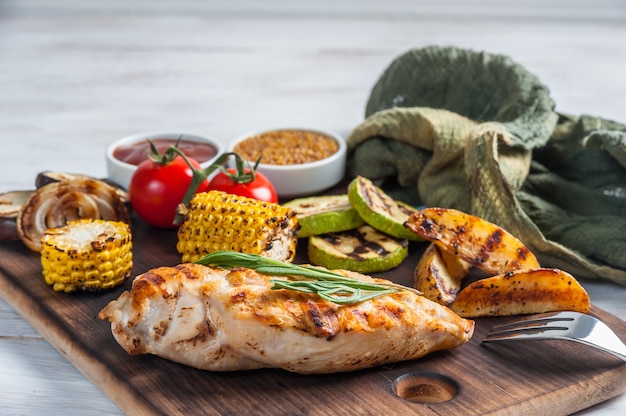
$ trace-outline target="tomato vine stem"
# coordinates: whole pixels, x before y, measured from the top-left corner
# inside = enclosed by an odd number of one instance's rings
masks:
[[[260,162],[260,157],[256,162],[254,166],[250,166],[248,162],[243,160],[237,153],[231,152],[222,153],[212,164],[205,168],[201,169],[195,168],[183,151],[176,146],[169,146],[162,157],[164,159],[170,158],[170,160],[177,155],[181,156],[192,171],[192,180],[184,195],[182,200],[178,206],[177,212],[173,222],[176,226],[181,223],[184,217],[182,213],[187,205],[202,183],[216,170],[220,169],[231,178],[238,183],[248,183],[254,180],[255,176],[254,172]],[[236,173],[229,173],[224,165],[228,162],[231,157],[235,159]]]

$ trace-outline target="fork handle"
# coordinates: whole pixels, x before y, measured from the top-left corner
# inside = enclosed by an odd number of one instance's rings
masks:
[[[622,347],[619,352],[616,348],[615,350],[603,349],[603,350],[621,359],[626,362],[626,346],[622,344]]]
[[[615,337],[614,339],[609,339],[605,341],[602,345],[596,344],[588,344],[615,356],[622,359],[624,361],[626,361],[626,346],[619,338]],[[580,341],[584,343],[588,343],[581,339]]]

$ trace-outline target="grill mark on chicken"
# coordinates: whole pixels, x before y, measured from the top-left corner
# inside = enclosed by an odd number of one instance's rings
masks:
[[[159,321],[157,325],[153,327],[153,333],[155,334],[155,338],[158,339],[164,335],[169,327],[169,322],[167,321]]]
[[[239,302],[244,302],[246,297],[246,293],[243,291],[242,291],[235,293],[231,298],[232,302],[236,303]]]
[[[202,343],[207,341],[208,337],[211,335],[208,324],[207,326],[202,326],[198,334],[189,339],[185,340],[178,341],[179,343],[183,344],[189,344],[194,347],[198,344]]]
[[[390,308],[386,306],[382,305],[378,307],[381,311],[387,315],[393,320],[399,321],[401,318],[403,313],[403,309],[400,307],[394,308]]]
[[[132,340],[132,344],[135,350],[138,350],[142,344],[142,343],[141,339],[137,338],[133,338]]]
[[[199,278],[200,277],[196,274],[191,272],[191,269],[184,268],[180,269],[180,270],[186,279],[194,280]]]
[[[156,287],[159,286],[165,282],[165,276],[156,273],[156,271],[149,271],[144,274],[144,278],[133,283],[134,287],[136,284],[136,290],[140,291],[145,289],[147,290],[151,290]],[[135,290],[135,288],[132,289]]]
[[[325,307],[320,303],[313,302],[309,300],[304,303],[302,308],[305,313],[304,316],[305,317],[304,322],[308,329],[312,329],[312,333],[316,336],[331,340],[336,336],[339,331],[338,322],[338,318],[336,312],[329,307]]]

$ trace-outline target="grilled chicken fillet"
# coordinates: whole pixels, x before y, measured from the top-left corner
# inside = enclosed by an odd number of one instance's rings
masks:
[[[473,333],[474,322],[460,317],[450,310],[413,292],[407,291],[381,296],[353,305],[338,305],[325,301],[313,294],[284,290],[271,290],[270,277],[245,268],[224,269],[192,264],[182,264],[175,267],[156,268],[136,277],[130,290],[108,304],[99,314],[100,319],[109,319],[115,339],[130,354],[155,354],[163,358],[200,369],[216,371],[245,370],[263,368],[279,368],[303,374],[326,373],[351,371],[399,361],[415,359],[433,351],[457,347],[468,341]],[[372,279],[357,274],[359,279]],[[342,272],[351,277],[355,273]]]

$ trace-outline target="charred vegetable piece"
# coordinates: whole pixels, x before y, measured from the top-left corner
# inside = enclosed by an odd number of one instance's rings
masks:
[[[98,180],[104,182],[113,187],[120,198],[125,203],[129,203],[129,197],[128,192],[115,183],[106,179],[99,179],[87,175],[71,173],[51,171],[43,171],[38,174],[35,181],[36,189],[40,188],[50,183],[77,180]]]
[[[487,273],[496,274],[525,269],[535,269],[540,267],[538,261],[532,252],[519,240],[504,229],[481,218],[452,209],[438,208],[426,208],[411,216],[406,222],[406,227],[421,237],[438,245],[440,249],[457,256],[464,261]]]
[[[430,243],[419,261],[415,270],[414,277],[414,288],[422,292],[425,297],[443,305],[448,306],[454,301],[458,293],[461,289],[462,281],[467,275],[471,268],[470,264],[445,251],[440,250],[436,244]]]
[[[423,240],[418,235],[406,229],[403,224],[410,216],[419,211],[411,206],[400,201],[396,201],[365,177],[358,176],[348,185],[348,191],[349,201],[366,223],[380,231],[395,237],[418,241]]]
[[[41,237],[48,228],[55,228],[63,226],[69,221],[79,219],[100,219],[130,223],[130,215],[124,203],[119,197],[115,189],[109,185],[101,181],[89,179],[78,179],[51,183],[40,188],[31,195],[23,204],[17,219],[17,229],[21,239],[32,251],[41,251]]]
[[[88,219],[82,219],[68,222],[64,227],[47,229],[42,238],[41,261],[44,279],[56,291],[68,292],[83,291],[102,291],[118,286],[130,276],[133,265],[132,250],[132,238],[129,225],[123,222]]]
[[[337,232],[349,230],[356,228],[365,224],[365,223],[356,210],[351,205],[347,194],[339,195],[319,196],[304,198],[299,198],[285,203],[282,205],[293,209],[298,219],[300,227],[296,237],[301,238],[333,232]]]
[[[368,225],[365,225],[353,230],[308,237],[308,256],[311,263],[331,269],[343,269],[363,273],[381,272],[397,267],[408,256],[408,241],[404,239],[398,239],[383,233]]]
[[[486,278],[474,282],[461,290],[450,307],[462,317],[471,318],[487,316],[503,316],[523,314],[531,314],[556,311],[569,310],[588,313],[590,309],[590,300],[588,294],[576,279],[568,273],[558,269],[539,268],[532,270],[522,270]]]
[[[0,240],[19,240],[20,238],[17,228],[17,218],[21,207],[26,200],[31,196],[34,191],[30,190],[20,190],[18,191],[11,191],[0,194]]]
[[[86,175],[61,172],[53,171],[43,171],[38,174],[35,180],[35,184],[36,188],[40,188],[50,183],[68,181],[77,179],[82,180],[88,179],[92,180],[97,178]]]
[[[298,228],[298,220],[292,209],[269,202],[234,195],[219,191],[210,191],[194,195],[187,207],[181,209],[185,219],[178,231],[177,251],[182,255],[182,263],[195,261],[210,253],[225,250],[261,255],[278,260],[292,262],[295,256],[297,241],[295,236]]]

